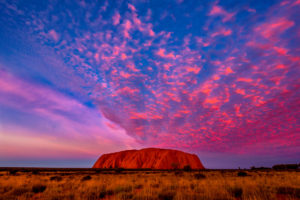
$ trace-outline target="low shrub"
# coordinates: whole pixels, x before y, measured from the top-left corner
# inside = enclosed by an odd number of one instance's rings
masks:
[[[194,177],[198,180],[201,179],[205,179],[206,177],[204,174],[200,173],[196,173],[195,175],[194,173]]]
[[[33,169],[32,174],[37,175],[40,173],[39,170],[34,170]]]
[[[107,196],[113,195],[114,191],[113,193],[113,190],[103,190],[101,191],[100,191],[99,195],[98,195],[100,199],[101,197],[101,199],[106,197]]]
[[[141,184],[137,184],[139,185],[135,185],[135,189],[142,189],[143,187],[143,185]]]
[[[122,168],[116,168],[115,171],[115,173],[121,173],[125,170]]]
[[[232,195],[233,196],[236,198],[241,198],[243,193],[243,189],[240,187],[232,187],[234,188],[230,188],[229,191]]]
[[[133,198],[133,193],[125,193],[127,192],[118,194],[118,197],[123,200],[128,200]]]
[[[60,176],[54,176],[50,177],[50,180],[53,181],[61,181],[62,179],[62,177]]]
[[[191,166],[189,165],[185,165],[183,169],[185,171],[191,171]]]
[[[157,184],[151,184],[150,186],[153,188],[159,188],[160,186],[160,185],[156,183]]]
[[[277,194],[288,195],[298,198],[300,198],[300,188],[284,187],[278,187],[276,190]]]
[[[28,192],[30,192],[30,189],[25,187],[17,187],[19,188],[15,188],[12,192],[12,194],[16,196],[20,196]]]
[[[183,172],[181,171],[176,171],[174,172],[175,176],[183,176]]]
[[[173,200],[175,195],[175,192],[171,191],[161,191],[158,196],[158,199],[161,200]]]
[[[243,171],[239,171],[237,174],[237,176],[242,177],[244,177],[248,175],[247,173]]]
[[[145,194],[139,193],[138,194],[134,194],[136,195],[131,199],[136,200],[157,200],[157,197],[155,196]]]
[[[11,186],[0,186],[0,194],[3,194],[12,190],[14,188]]]
[[[35,193],[41,193],[45,191],[46,187],[45,185],[38,184],[33,186],[32,187],[32,192]]]
[[[114,188],[114,193],[128,192],[132,191],[132,186],[125,186],[119,185],[121,186],[116,186],[115,190]]]
[[[191,190],[194,190],[195,186],[195,184],[191,184],[190,186]]]
[[[93,179],[92,178],[92,177],[88,175],[86,176],[85,176],[80,180],[85,181]]]
[[[9,173],[11,175],[16,175],[18,171],[19,170],[10,170]]]

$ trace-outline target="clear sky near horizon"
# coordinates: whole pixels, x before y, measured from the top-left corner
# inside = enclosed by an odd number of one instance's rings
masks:
[[[206,168],[247,168],[251,166],[269,166],[280,163],[299,163],[300,156],[300,0],[241,1],[237,0],[216,1],[194,0],[154,0],[110,1],[106,0],[84,1],[62,0],[46,1],[0,0],[0,166],[73,167],[91,167],[100,154],[124,150],[151,147],[178,149],[198,155]]]

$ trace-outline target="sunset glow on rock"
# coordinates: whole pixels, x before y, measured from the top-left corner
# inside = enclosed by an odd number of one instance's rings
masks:
[[[189,154],[181,151],[166,149],[150,148],[145,149],[137,150],[129,150],[118,152],[106,154],[102,155],[95,163],[92,168],[108,169],[112,168],[114,169],[118,168],[129,169],[205,169],[197,155],[193,154]]]

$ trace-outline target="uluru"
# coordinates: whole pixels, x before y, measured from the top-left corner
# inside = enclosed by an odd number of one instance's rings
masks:
[[[182,169],[187,166],[192,169],[205,169],[203,165],[197,155],[188,153],[182,151],[169,149],[149,148],[138,150],[128,150],[112,153],[107,154],[103,154],[96,162],[92,168],[113,168],[136,169]]]

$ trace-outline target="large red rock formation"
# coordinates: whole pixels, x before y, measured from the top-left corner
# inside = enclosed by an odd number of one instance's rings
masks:
[[[147,149],[135,150],[128,150],[114,153],[104,154],[97,160],[93,167],[94,168],[113,168],[136,169],[172,169],[176,168],[178,169],[182,169],[186,166],[190,166],[191,169],[204,169],[204,167],[196,154],[191,154],[176,150],[165,149],[151,148],[145,148]]]

